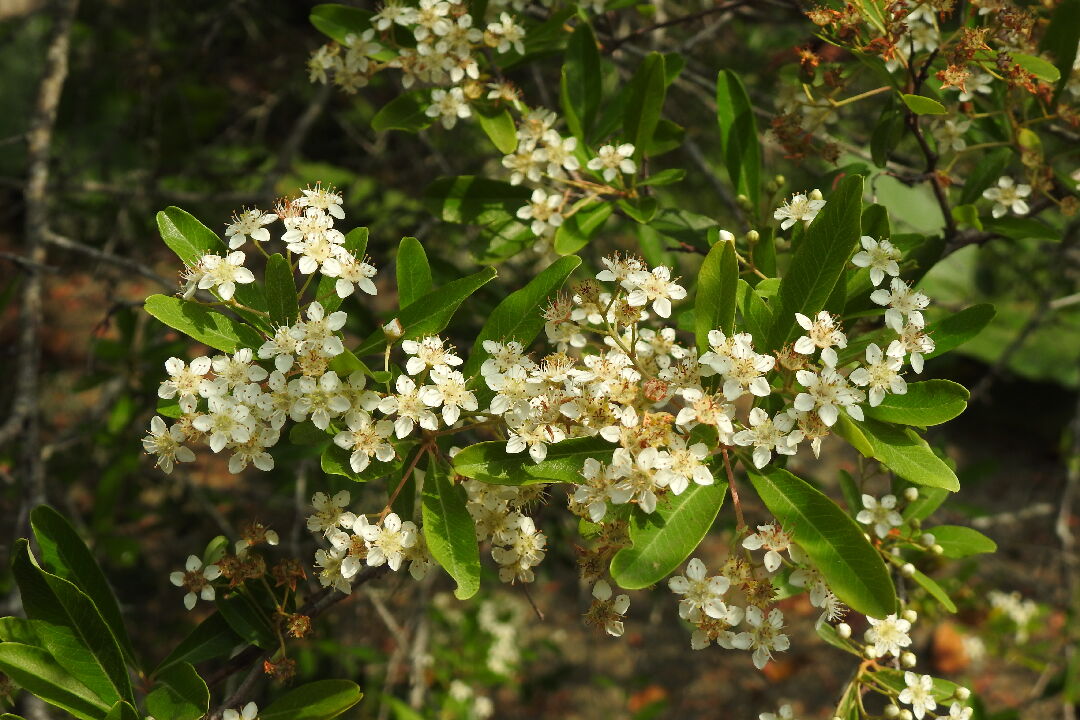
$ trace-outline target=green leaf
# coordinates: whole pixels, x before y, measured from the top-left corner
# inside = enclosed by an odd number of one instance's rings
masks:
[[[198,674],[192,665],[186,662],[177,662],[156,675],[156,687],[146,696],[146,710],[157,720],[197,720],[208,712],[210,696],[206,683]]]
[[[55,658],[57,663],[110,706],[120,699],[133,701],[132,688],[121,650],[114,635],[89,597],[70,582],[41,569],[30,552],[25,538],[16,541],[12,556],[12,572],[19,586],[25,611],[45,650]]]
[[[917,584],[925,590],[941,604],[949,613],[957,613],[957,608],[955,604],[942,587],[933,579],[918,570],[914,570],[910,577]],[[900,557],[891,556],[890,559],[895,566],[902,567],[905,563],[904,559]]]
[[[606,202],[598,202],[586,206],[565,220],[557,230],[554,242],[554,250],[561,255],[569,255],[575,253],[586,245],[594,234],[601,228],[603,224],[614,211],[614,206]]]
[[[400,242],[396,260],[396,277],[398,289],[398,301],[400,309],[406,307],[432,290],[432,278],[430,266],[424,249],[418,240],[413,237],[404,237]]]
[[[350,34],[360,34],[371,27],[371,22],[372,13],[355,8],[339,4],[321,4],[314,7],[309,16],[309,20],[316,29],[340,44],[346,44],[346,37]]]
[[[1047,52],[1053,57],[1055,66],[1061,78],[1058,82],[1055,95],[1059,97],[1068,82],[1078,50],[1080,42],[1080,0],[1063,0],[1054,10],[1047,28],[1041,40],[1040,49]]]
[[[104,720],[142,720],[133,705],[125,701],[118,701],[110,710]],[[167,720],[164,716],[159,720]]]
[[[639,508],[634,508],[629,525],[629,536],[633,546],[620,549],[611,560],[610,575],[620,587],[631,590],[649,587],[667,577],[693,553],[710,529],[724,500],[728,484],[722,480],[707,486],[692,484],[680,495],[672,495],[660,502],[653,514],[645,513]]]
[[[218,596],[215,603],[221,615],[232,629],[237,634],[247,642],[269,650],[278,647],[278,637],[266,614],[265,609],[261,608],[248,594],[237,592],[227,597]]]
[[[883,668],[873,673],[868,673],[867,676],[874,678],[891,689],[898,693],[907,687],[904,677],[904,672],[897,670]],[[933,678],[933,686],[930,692],[940,705],[955,697],[956,690],[959,686],[955,683],[941,678]]]
[[[590,457],[605,461],[610,460],[614,446],[598,436],[589,438],[576,438],[549,445],[546,458],[541,463],[534,463],[526,452],[511,454],[506,452],[504,442],[498,441],[479,443],[465,448],[454,457],[454,469],[458,474],[492,484],[513,485],[526,485],[556,482],[573,483],[580,482],[580,473],[585,460]]]
[[[1062,78],[1062,73],[1051,63],[1046,60],[1039,57],[1020,53],[1012,53],[1011,57],[1014,62],[1025,70],[1032,74],[1038,79],[1050,84],[1055,84]]]
[[[13,642],[27,645],[40,646],[41,641],[29,620],[18,617],[2,617],[0,620],[0,642]]]
[[[475,114],[481,127],[500,153],[505,155],[514,153],[518,143],[517,130],[513,119],[508,109],[504,108],[493,111],[485,111],[478,108]]]
[[[263,336],[255,329],[221,314],[208,309],[199,303],[164,295],[156,294],[147,298],[144,307],[148,313],[167,325],[186,334],[195,340],[217,350],[231,354],[244,347],[258,349],[263,343]]]
[[[430,126],[435,119],[426,114],[426,110],[431,105],[429,90],[413,90],[399,95],[384,106],[376,113],[371,122],[372,129],[379,133],[391,130],[398,130],[415,133]]]
[[[837,597],[856,611],[875,618],[883,618],[896,611],[897,599],[890,575],[879,554],[866,539],[861,528],[829,498],[786,470],[775,468],[767,472],[749,471],[749,477],[763,503],[811,559]]]
[[[746,329],[753,337],[757,343],[764,343],[767,333],[772,323],[772,313],[761,296],[744,280],[740,278],[737,284],[737,309]]]
[[[634,160],[639,163],[653,136],[660,118],[666,92],[664,56],[654,51],[645,58],[626,88],[627,98],[623,119],[623,128],[625,140],[635,146]]]
[[[602,95],[602,76],[599,51],[593,30],[587,22],[581,22],[570,36],[567,43],[561,77],[561,102],[568,125],[572,133],[582,144],[586,143],[594,126]]]
[[[357,704],[362,696],[359,686],[348,680],[333,679],[312,682],[293,689],[280,697],[259,713],[260,720],[330,720]]]
[[[1011,148],[999,148],[981,156],[966,178],[960,193],[959,205],[974,204],[981,198],[983,192],[997,181],[1007,170],[1012,160],[1014,152]]]
[[[936,425],[946,422],[960,415],[967,408],[967,401],[970,395],[966,388],[952,381],[936,379],[908,384],[906,395],[887,394],[881,404],[876,407],[865,407],[865,416],[882,421],[924,427]]]
[[[214,613],[201,623],[183,640],[175,648],[155,669],[155,675],[170,667],[179,663],[197,664],[207,660],[229,655],[234,648],[244,642],[243,638],[235,632],[220,613]]]
[[[652,137],[644,152],[645,156],[651,158],[656,157],[676,149],[682,145],[686,134],[685,128],[662,117],[657,124]],[[639,187],[646,184],[653,185],[669,184],[669,182],[652,182],[646,183],[638,182]],[[678,169],[673,169],[677,173]]]
[[[480,563],[475,524],[467,508],[467,494],[461,486],[452,483],[445,470],[433,459],[429,464],[422,500],[423,531],[427,546],[432,556],[451,576],[457,584],[455,595],[459,600],[465,600],[476,594],[480,586]]]
[[[167,246],[188,266],[193,266],[206,254],[222,254],[228,250],[217,234],[205,226],[196,218],[178,207],[170,206],[166,210],[158,212],[156,218],[160,234]]]
[[[299,311],[297,293],[292,269],[286,259],[280,253],[276,253],[267,260],[265,272],[266,295],[270,316],[275,325],[292,325],[298,319]]]
[[[732,70],[721,70],[717,78],[716,101],[721,144],[726,167],[732,182],[737,187],[737,192],[749,198],[756,212],[760,201],[760,159],[761,153],[758,131],[751,103],[741,79]]]
[[[388,462],[383,462],[373,458],[368,466],[360,473],[353,471],[350,463],[351,453],[331,442],[323,450],[320,459],[321,470],[325,473],[339,475],[360,483],[387,476],[401,469],[402,464],[400,459],[396,457]]]
[[[439,178],[424,191],[424,204],[434,215],[447,222],[478,225],[481,229],[481,235],[490,240],[489,254],[500,259],[510,256],[532,244],[535,240],[528,223],[524,223],[516,217],[516,211],[528,202],[531,192],[528,188],[498,181],[471,176]]]
[[[396,314],[404,330],[402,340],[412,339],[440,332],[446,327],[462,302],[497,275],[496,269],[488,267],[478,272],[447,284],[422,296]],[[354,352],[358,357],[383,348],[387,339],[380,328],[366,339]]]
[[[656,173],[638,182],[638,187],[649,186],[658,187],[677,183],[683,180],[686,175],[686,170],[679,168],[669,168]]]
[[[619,199],[616,204],[629,217],[639,223],[644,224],[649,223],[656,215],[658,208],[658,202],[655,197],[647,196],[641,196],[631,199]]]
[[[93,692],[68,672],[44,649],[12,642],[0,643],[0,671],[7,675],[19,686],[44,701],[61,709],[82,720],[101,720],[109,710],[111,705],[103,701]]]
[[[794,314],[799,313],[812,317],[823,309],[860,238],[863,185],[862,176],[845,177],[806,231],[794,254],[789,268],[782,280],[776,298],[772,303],[772,324],[764,346],[764,350],[776,350],[783,346],[798,327]]]
[[[905,122],[903,113],[890,105],[884,108],[871,136],[870,146],[872,159],[877,167],[885,167],[893,151],[903,137]]]
[[[92,600],[105,623],[110,629],[129,663],[137,667],[134,650],[126,630],[116,598],[105,576],[91,553],[78,534],[63,516],[49,506],[43,505],[34,508],[30,515],[31,525],[42,555],[42,559],[54,574],[74,584]]]
[[[877,459],[902,478],[914,484],[942,488],[955,492],[959,490],[959,482],[951,468],[934,453],[924,439],[911,429],[887,424],[869,418],[864,421],[855,421],[842,412],[834,428],[835,432],[845,439],[865,456]]]
[[[925,355],[927,359],[936,357],[965,343],[977,336],[995,316],[996,312],[993,306],[989,304],[980,304],[972,306],[929,325],[926,331],[933,339],[935,343],[935,350]]]
[[[997,546],[995,542],[976,530],[965,526],[941,525],[927,530],[934,535],[936,544],[941,545],[945,557],[957,559],[977,554],[992,553],[996,552]]]
[[[483,343],[488,340],[503,342],[516,339],[526,349],[544,327],[543,307],[557,295],[567,278],[580,264],[581,260],[576,256],[566,256],[555,261],[522,288],[510,294],[497,305],[488,317],[476,338],[463,369],[464,377],[473,377],[490,354],[483,348]]]
[[[327,314],[331,313],[339,309],[344,300],[336,294],[335,288],[336,284],[336,278],[325,276],[321,276],[318,282],[315,297],[321,298],[320,303]],[[347,233],[342,247],[359,260],[363,259],[367,248],[369,232],[367,227],[358,227]]]
[[[738,263],[734,243],[725,241],[714,244],[703,262],[698,274],[697,291],[694,308],[695,335],[699,354],[709,349],[708,332],[719,328],[727,337],[733,333],[739,275]]]
[[[947,109],[939,102],[935,100],[924,96],[911,94],[902,94],[903,103],[916,115],[940,115],[947,114]]]
[[[923,521],[932,514],[950,496],[950,492],[943,488],[918,487],[919,495],[918,499],[907,504],[901,512],[904,521],[918,520]]]

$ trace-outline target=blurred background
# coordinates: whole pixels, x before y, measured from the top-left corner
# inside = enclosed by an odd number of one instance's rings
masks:
[[[371,228],[370,253],[384,280],[392,276],[394,248],[404,234],[423,241],[439,281],[474,267],[481,251],[472,232],[437,222],[421,203],[421,190],[438,176],[494,171],[497,161],[475,124],[414,135],[373,133],[369,119],[400,90],[383,76],[355,96],[308,83],[305,60],[325,40],[307,22],[312,3],[289,0],[82,0],[70,31],[69,68],[43,165],[28,151],[50,38],[59,15],[52,2],[0,0],[0,419],[0,616],[19,609],[5,559],[12,540],[24,534],[27,505],[42,495],[81,529],[117,589],[137,648],[150,660],[161,659],[207,609],[186,613],[167,575],[212,539],[256,519],[279,530],[282,556],[312,557],[302,520],[312,492],[358,486],[321,473],[317,460],[279,445],[274,472],[232,475],[210,455],[165,477],[142,453],[140,440],[153,413],[165,358],[188,353],[186,342],[140,310],[146,295],[175,290],[180,265],[159,239],[153,215],[176,204],[219,232],[242,206],[269,208],[275,198],[319,181],[342,190],[349,225]],[[1077,593],[1075,557],[1066,538],[1080,530],[1063,494],[1077,485],[1080,364],[1080,256],[1072,236],[999,240],[958,250],[934,269],[921,286],[945,312],[992,301],[999,313],[984,334],[957,352],[928,364],[926,376],[951,378],[974,390],[968,413],[930,435],[955,460],[963,488],[935,520],[974,526],[998,542],[997,555],[943,563],[934,574],[961,607],[954,616],[928,605],[915,642],[937,671],[979,692],[988,718],[1057,718],[1065,690],[1076,693],[1080,659],[1068,653],[1069,595]],[[519,589],[501,586],[492,572],[478,598],[459,604],[441,573],[420,584],[391,577],[340,604],[293,651],[299,678],[350,677],[368,693],[351,717],[604,718],[699,717],[752,718],[789,699],[803,718],[829,717],[851,664],[813,635],[814,609],[801,597],[785,606],[795,649],[757,673],[745,653],[691,650],[670,592],[634,593],[625,639],[596,635],[580,623],[589,593],[578,584],[574,556],[551,553],[532,592],[542,621]],[[667,116],[687,128],[687,143],[659,162],[688,170],[687,180],[669,190],[688,208],[735,223],[734,202],[722,174],[711,94],[718,68],[740,72],[767,128],[799,70],[794,47],[813,42],[812,27],[792,3],[761,1],[644,33],[644,28],[702,10],[701,0],[655,3],[608,15],[597,31],[627,73],[647,50],[681,51],[689,60],[666,105]],[[785,176],[790,192],[810,188],[839,167],[868,162],[867,144],[877,113],[856,106],[817,130],[821,153],[793,160],[767,135],[765,169]],[[910,188],[876,169],[871,187],[898,227],[933,232],[942,220],[926,188]],[[525,252],[507,263],[449,330],[459,347],[470,342],[488,307],[531,276],[543,259]],[[533,103],[554,107],[559,64],[539,59],[511,78]],[[582,253],[591,258],[657,242],[626,225],[612,225]],[[821,462],[802,470],[828,488],[856,459],[827,441]],[[537,519],[554,547],[572,547],[577,521],[550,508]],[[355,333],[371,328],[394,295],[348,300]],[[26,283],[37,283],[41,294],[28,357]],[[34,195],[31,168],[48,170],[44,196]],[[652,250],[692,274],[695,260]],[[722,532],[708,541],[719,558],[726,541]],[[269,679],[258,694],[276,692]]]

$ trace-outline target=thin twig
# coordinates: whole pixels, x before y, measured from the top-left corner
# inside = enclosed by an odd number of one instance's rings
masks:
[[[47,231],[44,238],[45,242],[50,245],[82,254],[97,260],[137,274],[153,281],[171,291],[177,289],[177,282],[169,279],[159,274],[149,267],[130,259],[106,252],[57,234],[51,231]]]
[[[692,22],[713,14],[726,12],[748,4],[750,0],[732,0],[725,3],[721,3],[713,7],[640,28],[624,36],[610,40],[603,49],[605,53],[612,53],[626,43],[661,29]]]

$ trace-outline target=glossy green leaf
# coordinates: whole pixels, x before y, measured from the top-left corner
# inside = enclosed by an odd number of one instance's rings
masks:
[[[237,592],[224,598],[220,594],[214,602],[221,615],[232,629],[237,634],[247,642],[265,649],[275,649],[278,645],[278,637],[268,618],[266,609],[262,608],[246,593]]]
[[[60,666],[47,651],[41,648],[12,642],[0,643],[0,671],[7,675],[19,686],[42,700],[67,712],[80,720],[101,720],[109,711],[111,704],[103,701],[93,692]]]
[[[772,324],[772,312],[760,295],[744,280],[740,278],[737,284],[736,299],[738,313],[742,320],[746,330],[751,333],[756,343],[763,343]]]
[[[941,546],[945,557],[954,558],[962,558],[977,554],[992,553],[996,552],[997,546],[995,542],[978,531],[968,527],[951,525],[938,525],[926,531],[934,535],[935,543]]]
[[[544,327],[543,309],[556,296],[568,277],[580,264],[580,257],[568,256],[555,261],[520,289],[510,294],[497,305],[488,317],[476,338],[462,372],[467,378],[475,375],[489,355],[482,345],[489,340],[501,342],[515,340],[527,348]]]
[[[669,185],[682,181],[686,175],[686,170],[679,168],[669,168],[656,173],[642,180],[638,184],[639,187],[648,186],[652,186],[656,187]]]
[[[395,472],[400,471],[402,464],[400,458],[395,458],[387,462],[380,461],[372,457],[369,465],[360,473],[353,470],[350,463],[351,455],[350,451],[341,448],[334,443],[330,443],[323,450],[320,457],[320,468],[324,473],[343,476],[355,482],[368,482],[375,479],[388,476]]]
[[[878,619],[896,612],[897,596],[890,575],[880,555],[866,539],[860,526],[829,498],[786,470],[775,468],[767,472],[749,471],[749,477],[760,498],[794,540],[807,554],[839,599],[858,612]]]
[[[1063,0],[1055,8],[1040,44],[1040,49],[1049,53],[1060,76],[1058,81],[1056,94],[1060,97],[1060,93],[1068,84],[1080,43],[1080,0]]]
[[[335,292],[336,278],[325,276],[321,276],[318,282],[315,296],[323,307],[326,313],[331,313],[339,309],[343,301]],[[342,247],[360,261],[364,258],[368,242],[369,232],[367,227],[358,227],[346,234]],[[358,296],[364,294],[357,291]]]
[[[634,160],[639,162],[652,139],[661,115],[666,92],[664,56],[654,52],[646,56],[626,88],[627,98],[623,119],[623,141],[632,143],[635,147]]]
[[[904,677],[905,672],[886,668],[882,668],[868,675],[898,693],[907,687]],[[931,693],[938,702],[939,706],[955,696],[956,691],[959,686],[955,683],[944,679],[934,677]]]
[[[751,102],[739,76],[731,70],[721,70],[717,78],[716,101],[721,144],[725,164],[732,182],[736,187],[738,193],[749,198],[754,208],[758,207],[760,199],[760,175],[761,151],[757,126]]]
[[[476,594],[480,586],[480,562],[475,523],[467,509],[467,494],[462,486],[453,484],[445,471],[435,460],[429,463],[422,499],[423,532],[428,549],[437,563],[447,571],[457,584],[455,595],[459,600],[465,600]]]
[[[554,243],[554,248],[560,255],[571,255],[587,245],[591,237],[600,230],[604,223],[614,211],[614,206],[610,203],[600,201],[584,207],[566,219],[556,232]]]
[[[647,224],[655,217],[659,206],[656,198],[649,196],[642,196],[632,199],[619,199],[616,203],[619,208],[629,217],[639,223],[643,224]]]
[[[318,681],[299,686],[289,691],[260,711],[259,720],[330,720],[357,704],[362,697],[359,686],[349,680],[334,679]]]
[[[112,706],[104,720],[143,720],[140,716],[133,705],[125,701],[120,701]],[[167,720],[167,718],[163,717],[159,720]]]
[[[527,452],[511,454],[506,452],[505,443],[500,441],[484,442],[464,448],[454,458],[454,469],[458,474],[492,484],[513,485],[527,485],[556,482],[573,483],[580,482],[580,473],[585,460],[590,457],[605,461],[611,458],[614,446],[598,436],[590,438],[576,438],[549,445],[546,458],[541,463],[534,463]]]
[[[220,613],[214,613],[201,623],[164,658],[155,670],[155,675],[172,666],[184,662],[194,664],[230,654],[234,648],[244,642],[243,638],[235,632]]]
[[[645,588],[659,582],[673,572],[694,552],[713,524],[723,502],[727,489],[727,482],[718,481],[711,485],[705,486],[692,483],[681,495],[670,495],[659,503],[653,513],[645,513],[639,508],[634,508],[629,525],[629,535],[632,545],[619,550],[612,559],[610,566],[611,576],[620,587],[631,590]]]
[[[177,662],[157,673],[155,688],[146,696],[146,710],[157,720],[197,720],[208,712],[210,696],[206,683],[199,675],[191,664],[184,662]]]
[[[253,328],[217,312],[211,310],[198,303],[160,294],[147,297],[144,307],[147,312],[165,324],[212,348],[231,354],[244,347],[258,349],[263,343],[263,336]]]
[[[292,270],[287,260],[280,253],[275,253],[267,260],[265,272],[265,288],[269,314],[275,325],[292,325],[298,317],[299,310],[296,285]]]
[[[129,663],[136,666],[135,654],[123,621],[117,600],[105,576],[88,548],[66,518],[49,506],[42,505],[35,508],[30,515],[31,525],[40,550],[43,562],[56,575],[74,584],[92,600],[105,623],[110,629]]]
[[[914,570],[909,578],[921,587],[944,607],[949,613],[957,613],[957,608],[955,604],[942,587],[933,579],[918,570]],[[903,566],[905,562],[902,558],[896,557],[891,557],[893,564],[899,568]]]
[[[580,143],[586,143],[595,122],[602,95],[602,78],[599,49],[591,26],[586,22],[580,22],[568,39],[561,77],[561,101],[568,127]]]
[[[422,296],[395,315],[402,325],[404,333],[401,339],[406,340],[437,333],[445,328],[461,304],[471,295],[497,275],[496,269],[489,267],[466,277],[451,282]],[[364,355],[382,349],[387,341],[381,329],[376,331],[370,336],[353,352],[357,355]]]
[[[120,699],[133,700],[132,688],[122,653],[114,635],[89,597],[69,581],[42,570],[29,550],[27,540],[17,540],[12,553],[12,572],[19,586],[24,609],[45,650],[55,658],[57,663],[110,706]]]
[[[516,212],[528,202],[531,192],[528,188],[494,180],[471,176],[439,178],[424,191],[424,205],[437,217],[447,222],[477,225],[481,230],[481,236],[489,241],[487,256],[500,260],[513,255],[531,245],[535,240],[528,223],[524,223],[516,217]]]
[[[412,237],[405,237],[400,242],[396,260],[396,275],[399,307],[404,308],[431,291],[433,286],[431,270],[425,250],[417,239]]]
[[[1062,75],[1058,68],[1053,64],[1042,58],[1035,56],[1019,53],[1011,53],[1010,56],[1013,61],[1041,81],[1051,84],[1055,84],[1060,80]]]
[[[887,394],[881,404],[876,407],[865,406],[864,411],[866,416],[881,421],[924,427],[942,424],[960,415],[966,408],[970,393],[963,386],[951,381],[937,379],[907,384],[907,394]]]
[[[517,128],[509,110],[504,107],[494,111],[476,110],[475,115],[481,127],[500,153],[505,155],[514,153],[518,145]]]
[[[708,333],[718,328],[729,337],[733,332],[739,276],[738,262],[733,242],[720,241],[714,244],[703,262],[698,275],[696,296],[694,308],[695,336],[699,354],[709,349]]]
[[[935,342],[935,350],[925,355],[927,359],[935,357],[958,347],[972,339],[976,336],[986,327],[996,314],[994,307],[988,304],[980,304],[972,306],[929,325],[926,331]]]
[[[188,266],[193,266],[206,254],[223,254],[228,249],[217,235],[189,213],[175,206],[170,206],[165,210],[158,212],[156,218],[159,231],[166,245]]]
[[[861,236],[861,222],[863,185],[862,176],[846,177],[828,199],[826,204],[806,231],[795,252],[789,268],[783,277],[775,300],[771,303],[772,323],[764,346],[764,350],[776,350],[783,346],[798,327],[794,314],[799,313],[812,317],[824,308]]]
[[[905,104],[911,111],[917,115],[942,115],[947,114],[947,109],[939,102],[935,100],[924,96],[912,94],[903,94],[902,99]]]
[[[429,90],[413,90],[398,95],[378,111],[372,119],[371,123],[372,129],[378,132],[397,130],[414,133],[426,128],[434,122],[434,118],[426,114],[427,109],[431,104]]]
[[[308,18],[314,27],[328,37],[341,44],[345,44],[348,34],[361,34],[366,30],[371,28],[371,21],[372,13],[356,8],[333,3],[315,5]]]
[[[0,622],[0,642],[13,642],[27,645],[40,646],[41,641],[29,620],[19,617],[1,617]]]
[[[918,520],[922,521],[929,517],[950,496],[950,492],[944,488],[918,487],[919,495],[917,500],[907,503],[901,512],[904,521]]]
[[[951,468],[934,453],[924,439],[911,429],[887,424],[868,418],[864,421],[855,421],[842,412],[833,430],[845,439],[865,456],[877,459],[899,476],[913,484],[943,488],[954,492],[959,490],[959,482]]]

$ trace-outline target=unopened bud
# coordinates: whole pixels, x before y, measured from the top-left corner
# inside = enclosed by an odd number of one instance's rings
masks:
[[[846,623],[841,623],[836,626],[837,633],[840,637],[844,639],[850,638],[852,633],[851,627]]]
[[[910,563],[906,563],[900,567],[900,571],[903,576],[909,578],[914,576],[916,569],[914,565]]]
[[[939,556],[944,553],[944,548],[939,544],[935,544],[930,547],[932,553]]]
[[[901,556],[901,552],[900,548],[895,547],[890,550],[892,556],[897,557]]]
[[[739,207],[745,211],[750,211],[754,208],[749,198],[745,195],[739,194],[736,199],[736,202]]]
[[[773,181],[777,187],[784,185],[786,183],[786,179],[783,175],[779,174],[774,177]]]
[[[809,199],[814,200],[823,200],[823,195],[820,190],[815,188],[809,194]]]
[[[404,332],[404,329],[399,319],[395,318],[382,327],[384,336],[391,340],[396,340],[403,336]]]
[[[913,720],[913,715],[911,711],[906,709],[902,709],[899,714],[900,720]]]
[[[962,686],[958,686],[954,692],[956,698],[961,701],[965,701],[971,697],[971,691],[967,688]]]
[[[918,618],[917,612],[911,609],[908,609],[902,612],[902,618],[910,623],[915,623]]]
[[[735,242],[735,238],[734,234],[727,230],[720,230],[718,233],[718,242],[733,243]]]
[[[915,487],[908,487],[904,492],[904,496],[908,502],[912,502],[916,501],[919,497],[919,490]]]
[[[900,708],[895,705],[891,704],[884,708],[884,716],[888,718],[895,718],[899,717],[900,713]]]
[[[900,661],[903,666],[907,668],[910,668],[915,666],[917,662],[917,658],[913,653],[909,652],[903,652],[900,657]]]
[[[757,243],[760,239],[760,233],[755,230],[751,230],[746,233],[745,237],[748,243],[751,244]]]
[[[935,536],[931,533],[924,533],[920,538],[920,543],[925,546],[929,547],[933,546],[936,542]]]

